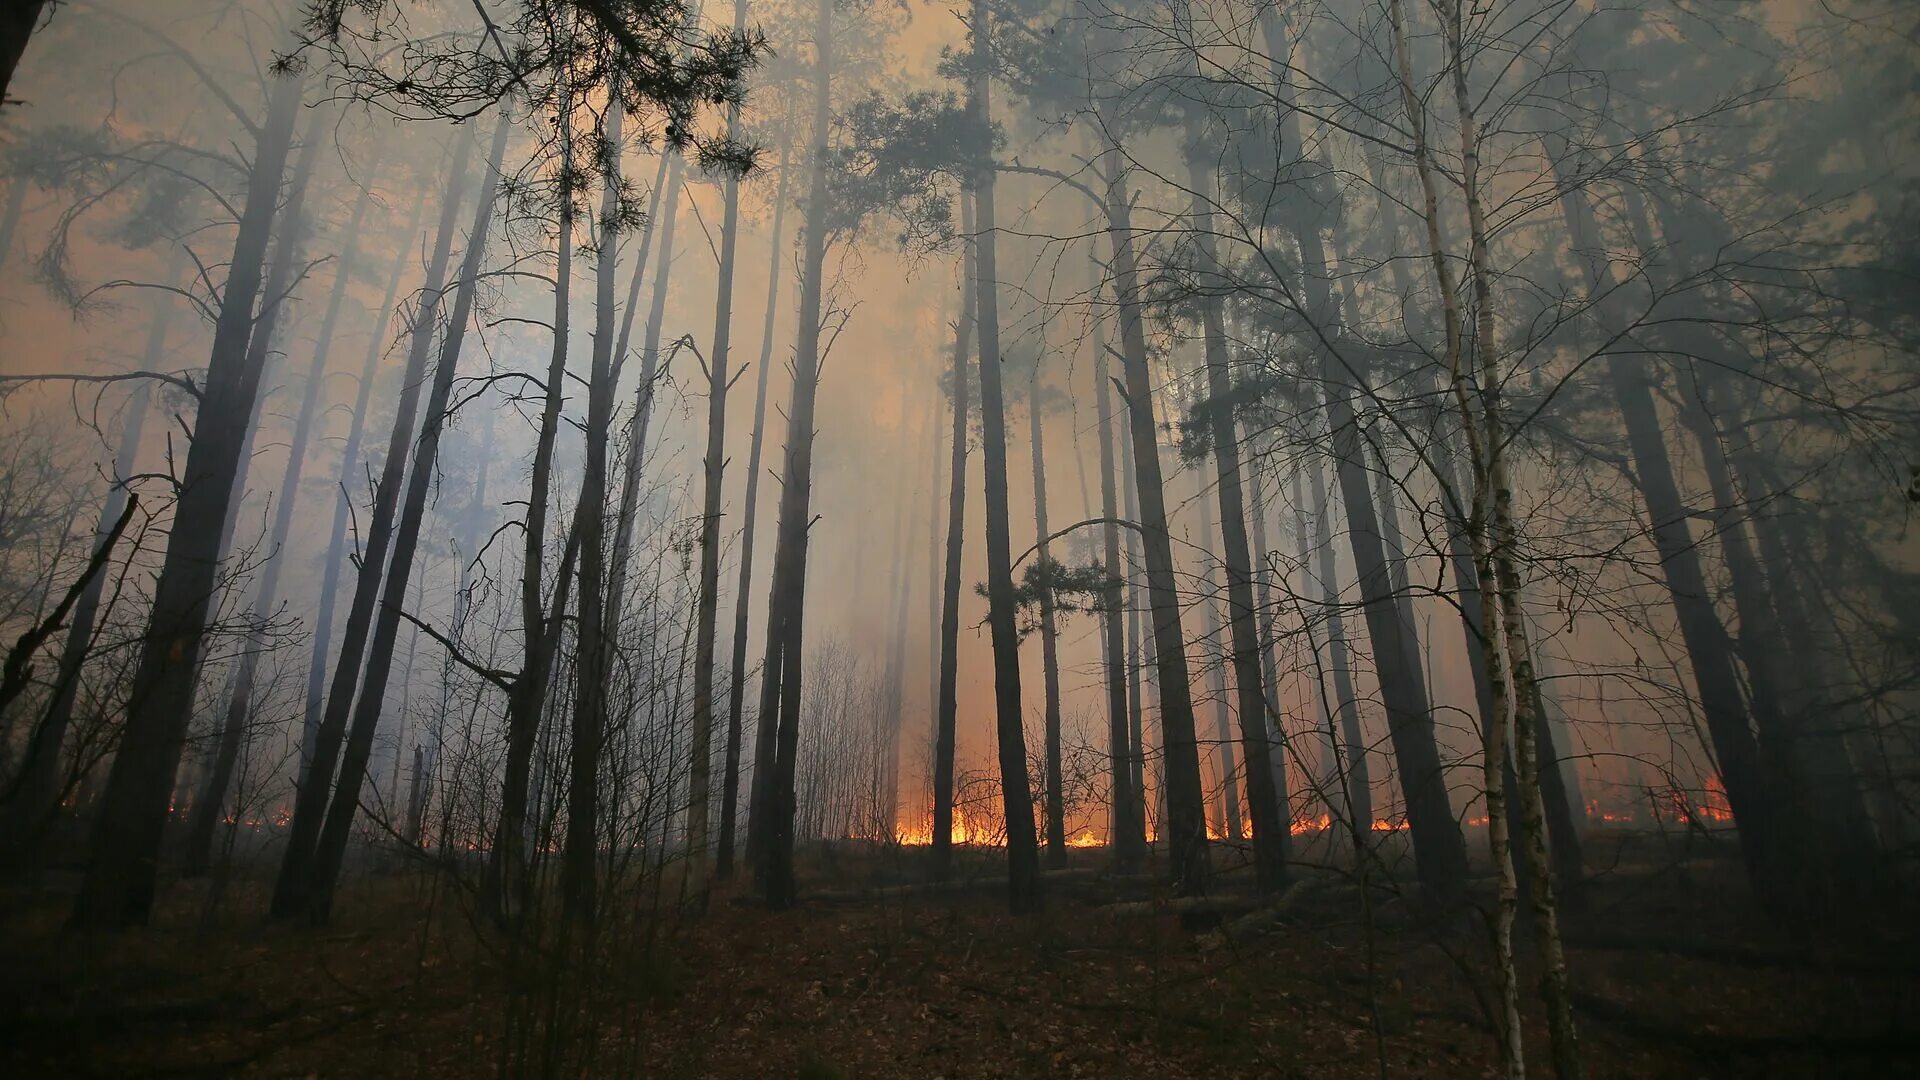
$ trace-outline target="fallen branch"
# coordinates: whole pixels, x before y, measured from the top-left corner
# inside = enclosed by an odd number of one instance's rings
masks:
[[[1310,891],[1322,881],[1317,877],[1302,877],[1287,888],[1270,904],[1223,925],[1198,939],[1198,945],[1202,951],[1214,951],[1235,940],[1256,935],[1264,931],[1285,916]]]

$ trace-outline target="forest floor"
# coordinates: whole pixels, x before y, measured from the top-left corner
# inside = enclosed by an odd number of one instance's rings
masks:
[[[1484,935],[1472,921],[1441,934],[1403,898],[1329,877],[1294,895],[1284,919],[1265,933],[1222,937],[1199,918],[1111,904],[1130,884],[1098,877],[1099,851],[1074,853],[1081,870],[1054,880],[1043,915],[1013,919],[993,886],[946,892],[833,888],[878,876],[859,851],[810,863],[813,899],[781,914],[753,905],[742,887],[718,893],[702,915],[659,895],[615,900],[660,913],[605,946],[594,970],[539,974],[540,964],[502,953],[498,937],[478,930],[464,895],[413,869],[363,871],[342,895],[335,924],[319,929],[267,924],[260,883],[238,879],[214,907],[203,884],[169,883],[152,930],[99,937],[62,935],[57,887],[0,894],[0,1076],[475,1076],[518,1060],[516,1072],[684,1077],[1301,1076],[1483,1076],[1498,1070],[1481,1002],[1487,988]],[[1751,907],[1728,859],[1695,857],[1684,863],[1620,862],[1596,875],[1565,922],[1584,1054],[1590,1076],[1920,1076],[1920,966],[1912,920],[1864,918],[1789,938]],[[1547,1070],[1544,1022],[1531,1010],[1527,1041],[1537,1072]],[[519,995],[505,993],[507,970],[530,972]],[[543,1041],[527,1032],[552,1031],[559,1016],[568,1034]]]

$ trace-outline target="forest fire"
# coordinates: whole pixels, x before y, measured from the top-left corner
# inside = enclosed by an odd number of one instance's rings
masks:
[[[1809,1075],[1836,1061],[1919,1076],[1920,889],[1920,0],[1351,0],[1322,4],[1107,0],[734,0],[11,0],[0,15],[0,970],[0,1076],[1437,1076]]]

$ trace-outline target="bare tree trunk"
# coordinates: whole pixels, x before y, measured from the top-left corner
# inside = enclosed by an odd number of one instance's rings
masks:
[[[1258,626],[1259,662],[1266,697],[1270,764],[1281,823],[1288,827],[1291,840],[1291,803],[1288,791],[1287,755],[1288,751],[1281,683],[1276,661],[1276,607],[1272,593],[1272,571],[1268,561],[1269,545],[1267,504],[1260,467],[1252,463],[1246,470],[1248,485],[1248,514],[1251,521],[1252,565]]]
[[[1783,842],[1778,801],[1770,788],[1723,626],[1714,610],[1697,550],[1687,524],[1689,513],[1679,491],[1645,371],[1636,371],[1627,357],[1613,357],[1605,363],[1609,384],[1622,420],[1654,542],[1688,656],[1700,702],[1755,893],[1764,904],[1788,901],[1795,874]],[[1575,252],[1594,253],[1604,250],[1585,193],[1567,173],[1564,161],[1553,157],[1562,190],[1562,208]],[[1608,287],[1599,267],[1587,265],[1587,285],[1596,296]]]
[[[346,737],[392,533],[416,419],[421,385],[424,380],[460,202],[464,192],[471,141],[461,134],[432,254],[413,320],[407,364],[360,564],[339,657],[302,785],[297,790],[287,844],[276,881],[271,910],[275,917],[288,917],[308,911],[313,889],[315,858],[334,775]]]
[[[1120,535],[1113,428],[1112,390],[1108,346],[1096,299],[1092,325],[1101,488],[1101,508],[1107,592],[1100,602],[1109,721],[1110,844],[1116,872],[1131,872],[1145,855],[1145,822],[1134,770],[1137,751],[1138,708],[1137,695],[1130,701],[1128,686],[1131,655],[1121,607],[1133,612],[1128,581],[1121,572]],[[1134,718],[1133,734],[1129,728],[1130,716]]]
[[[1223,300],[1218,292],[1202,292],[1201,303],[1208,394],[1207,417],[1212,436],[1226,580],[1231,654],[1257,879],[1262,892],[1275,892],[1287,883],[1290,840],[1284,773],[1275,774],[1273,753],[1284,753],[1284,742],[1269,737],[1267,689],[1260,663],[1264,654],[1255,615],[1253,557],[1249,547],[1233,382],[1227,343]],[[1193,205],[1202,266],[1208,275],[1224,275],[1216,254],[1211,205],[1197,193]],[[1196,193],[1207,191],[1210,182],[1197,160],[1190,159],[1191,184]],[[1230,796],[1234,789],[1230,771],[1225,775]],[[1215,286],[1223,289],[1231,283],[1220,279]]]
[[[1176,890],[1183,895],[1202,895],[1207,891],[1211,874],[1193,708],[1168,524],[1142,312],[1136,280],[1132,232],[1120,148],[1114,145],[1103,155],[1106,172],[1105,209],[1122,346],[1123,377],[1141,527],[1158,686],[1164,774],[1162,796],[1167,808],[1159,834],[1170,842],[1170,870]]]
[[[7,837],[0,841],[0,848],[34,851],[40,829],[57,814],[64,791],[62,755],[80,688],[80,677],[93,644],[106,577],[103,572],[90,579],[73,608],[71,624],[58,663],[53,691],[38,726],[26,745],[19,767],[19,786],[3,826]],[[133,473],[150,405],[152,385],[144,380],[130,397],[108,487],[94,535],[96,549],[109,533],[126,507],[129,495],[125,482]],[[170,296],[162,293],[156,301],[143,352],[142,369],[158,370],[175,309]],[[177,276],[177,264],[169,268],[167,281]]]
[[[357,383],[356,399],[342,453],[339,480],[340,493],[335,505],[314,624],[312,653],[309,665],[296,788],[304,785],[309,764],[313,759],[325,701],[327,665],[335,620],[334,611],[342,569],[346,562],[345,549],[356,472],[361,464],[361,446],[376,374],[387,340],[386,333],[428,199],[417,198],[406,228],[399,234],[400,241],[382,303],[372,324],[372,331]]]
[[[0,7],[0,105],[4,105],[11,82],[32,35],[39,25],[47,0],[9,0]]]
[[[716,862],[716,876],[723,881],[732,877],[738,807],[751,590],[761,466],[764,445],[766,407],[781,268],[783,225],[788,202],[791,132],[783,136],[778,168],[780,178],[774,199],[768,293],[763,318],[762,342],[757,366],[754,416],[747,467],[740,549],[740,567],[736,600],[730,674],[728,732],[720,833]],[[759,718],[760,732],[771,735],[769,718]]]
[[[1045,747],[1045,831],[1049,865],[1056,867],[1066,866],[1063,778],[1062,774],[1060,682],[1056,618],[1051,588],[1041,590],[1039,598],[1040,629],[1043,660]],[[1037,557],[1044,565],[1049,559],[1044,452],[1041,417],[1043,405],[1038,366],[1027,397],[1037,536]]]
[[[803,243],[802,290],[793,368],[794,374],[769,617],[769,645],[763,678],[762,715],[778,710],[771,766],[763,786],[756,775],[755,819],[766,816],[765,829],[754,823],[760,845],[755,851],[756,880],[771,908],[786,909],[796,900],[793,873],[795,798],[794,787],[803,668],[805,583],[811,516],[811,475],[817,389],[820,368],[825,264],[830,207],[827,167],[831,136],[832,39],[835,15],[832,0],[821,0],[816,10],[812,141]]]
[[[255,680],[260,654],[266,647],[266,628],[274,612],[308,439],[318,404],[328,349],[353,257],[352,244],[370,199],[363,189],[349,226],[341,265],[322,323],[319,343],[309,369],[281,482],[276,493],[275,515],[268,542],[268,558],[256,591],[251,627],[230,688],[228,703],[212,769],[191,808],[183,869],[188,876],[204,875],[211,861],[214,834],[252,718]],[[260,364],[265,365],[297,267],[306,232],[305,200],[319,144],[303,148],[283,217],[282,233],[266,280],[270,307],[257,319],[250,350],[260,355]]]
[[[408,478],[408,489],[392,545],[393,555],[385,577],[380,608],[368,651],[365,679],[361,687],[336,786],[313,857],[307,911],[313,922],[325,922],[328,918],[382,709],[418,540],[435,474],[437,453],[467,325],[470,321],[498,191],[501,162],[511,125],[504,112],[496,128],[457,284],[457,290],[430,391],[420,422],[421,430]]]
[[[530,887],[525,855],[531,772],[560,627],[559,612],[564,606],[574,551],[571,535],[554,591],[554,615],[550,620],[543,585],[547,527],[551,500],[553,451],[558,432],[565,389],[575,212],[572,198],[561,199],[558,216],[554,309],[554,339],[543,387],[543,403],[536,438],[523,536],[520,610],[522,625],[522,666],[509,691],[507,706],[508,734],[500,810],[481,890],[481,906],[495,923],[509,923],[524,911]],[[571,171],[574,154],[570,121],[562,120],[562,171]]]
[[[1130,759],[1128,768],[1144,854],[1150,849],[1147,828],[1147,793],[1145,779],[1145,691],[1143,675],[1152,672],[1141,622],[1144,596],[1142,566],[1142,548],[1137,531],[1130,528],[1124,538],[1126,565],[1125,584],[1129,739]],[[1121,494],[1123,511],[1128,522],[1138,522],[1136,471],[1133,462],[1133,446],[1129,410],[1118,439],[1119,456],[1117,481]],[[1119,380],[1109,379],[1108,383],[1122,399],[1122,407],[1127,405]]]
[[[1312,457],[1307,466],[1312,504],[1313,533],[1309,551],[1317,555],[1322,597],[1328,624],[1328,658],[1338,715],[1340,739],[1344,744],[1345,785],[1338,784],[1336,775],[1328,781],[1344,787],[1345,807],[1330,802],[1332,817],[1348,816],[1357,855],[1364,858],[1374,817],[1368,746],[1358,712],[1358,704],[1352,681],[1352,660],[1346,636],[1332,532],[1332,513],[1320,460]],[[1299,471],[1294,472],[1294,501],[1300,508],[1300,531],[1304,545],[1308,538],[1307,504],[1301,500]],[[1338,774],[1339,761],[1328,762],[1329,774]],[[1341,756],[1343,747],[1335,745],[1332,752]]]
[[[248,342],[301,95],[301,79],[275,80],[258,136],[239,228],[218,315],[209,364],[170,535],[132,685],[131,707],[92,831],[92,857],[71,917],[76,926],[108,928],[144,923],[151,909],[162,833],[168,817],[168,802],[191,716],[197,671],[217,577],[221,523],[226,520],[248,415],[258,394],[262,371],[248,365]]]
[[[971,382],[967,368],[976,311],[976,278],[973,240],[975,229],[972,200],[961,198],[963,255],[961,307],[956,322],[955,344],[951,367],[951,450],[948,471],[948,506],[943,585],[940,613],[937,714],[934,727],[933,800],[930,846],[933,879],[946,880],[951,870],[951,834],[953,823],[957,712],[957,655],[963,571],[962,567]]]
[[[723,212],[714,329],[708,361],[708,439],[704,467],[704,501],[700,535],[700,585],[696,633],[690,783],[689,855],[701,867],[707,857],[714,714],[714,679],[719,596],[720,524],[725,458],[725,404],[730,386],[727,373],[730,348],[734,274],[737,250],[739,206],[738,178],[729,174],[723,181]],[[735,28],[745,29],[746,0],[735,0]],[[730,107],[728,128],[731,133],[738,125],[740,105],[736,102]]]
[[[1196,472],[1193,506],[1200,523],[1200,571],[1197,578],[1200,592],[1195,604],[1200,610],[1202,626],[1202,662],[1206,669],[1213,706],[1216,768],[1221,794],[1220,837],[1236,842],[1244,836],[1239,796],[1238,771],[1234,754],[1226,661],[1214,663],[1214,655],[1228,651],[1222,646],[1223,628],[1218,601],[1219,585],[1213,573],[1217,562],[1213,521],[1205,496],[1205,482],[1202,475]]]
[[[997,743],[1009,869],[1009,904],[1015,914],[1037,910],[1040,903],[1039,863],[1026,758],[1008,512],[1005,417],[998,321],[995,182],[989,148],[982,148],[972,180],[976,230],[975,259],[985,503],[990,638],[994,657]],[[972,51],[967,107],[979,131],[990,129],[991,16],[984,0],[973,0],[971,11]]]
[[[1360,373],[1352,370],[1349,356],[1335,353],[1335,345],[1350,349],[1340,331],[1344,316],[1331,292],[1326,250],[1317,225],[1306,219],[1294,224],[1300,247],[1306,310],[1302,313],[1325,340],[1317,347],[1335,463],[1361,592],[1361,600],[1400,778],[1421,883],[1443,896],[1457,896],[1466,881],[1467,863],[1464,841],[1449,799],[1435,733],[1431,706],[1415,643],[1407,639],[1388,568],[1378,519],[1361,451],[1361,433],[1352,398],[1365,395]],[[1275,66],[1275,79],[1288,145],[1302,146],[1299,114],[1291,106],[1291,91],[1285,67]],[[1274,12],[1261,15],[1269,53],[1276,58],[1288,55],[1284,32]]]
[[[613,368],[615,281],[618,241],[612,230],[618,207],[622,122],[617,83],[612,91],[604,129],[607,157],[596,259],[595,323],[588,382],[583,474],[575,514],[579,539],[576,675],[570,754],[571,770],[561,886],[564,916],[575,927],[591,927],[597,910],[597,858],[599,847],[600,764],[609,725],[607,683],[611,679],[621,611],[620,598],[607,595],[606,509],[608,490],[608,445],[611,438],[617,387]],[[715,385],[716,396],[723,404],[724,384]],[[703,815],[704,805],[696,801],[692,814]],[[723,284],[723,298],[730,294],[730,284]]]

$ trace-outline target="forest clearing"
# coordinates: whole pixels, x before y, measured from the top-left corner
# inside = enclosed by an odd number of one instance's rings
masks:
[[[0,971],[0,1074],[541,1077],[1884,1076],[1920,1072],[1920,5],[1881,0],[0,0]]]

